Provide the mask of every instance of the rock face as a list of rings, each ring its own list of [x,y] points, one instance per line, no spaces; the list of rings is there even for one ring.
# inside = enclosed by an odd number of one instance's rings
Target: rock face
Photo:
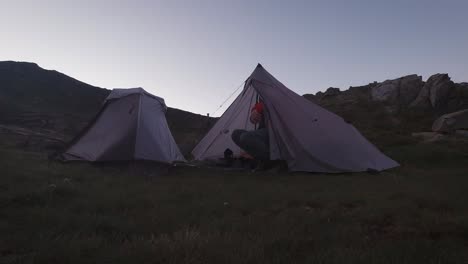
[[[414,108],[426,109],[433,109],[438,114],[456,111],[460,109],[465,108],[468,104],[468,87],[465,83],[457,84],[454,83],[447,74],[436,74],[430,77],[414,102],[412,102],[410,106]]]
[[[453,88],[454,84],[450,79],[449,74],[436,74],[431,76],[426,83],[416,99],[410,106],[416,107],[420,107],[425,108],[429,107],[436,108],[440,108],[444,103],[447,99],[450,91]]]
[[[415,75],[410,75],[392,80],[387,80],[371,89],[371,100],[385,102],[393,106],[393,108],[398,109],[408,106],[418,95],[423,87],[424,83],[421,76]]]
[[[335,88],[330,88],[323,92],[318,92],[314,95],[303,95],[308,99],[321,106],[337,114],[363,131],[372,131],[376,130],[389,131],[396,128],[406,131],[421,131],[429,129],[435,120],[443,114],[455,112],[464,109],[468,109],[468,83],[453,83],[447,74],[435,74],[425,82],[420,75],[409,75],[397,79],[380,82],[373,82],[363,86],[349,87],[349,89],[340,91]]]
[[[334,96],[340,94],[340,90],[339,88],[335,88],[331,87],[329,88],[325,91],[324,96]]]
[[[311,101],[319,101],[325,98],[335,97],[336,96],[341,94],[341,92],[339,88],[335,88],[331,87],[324,92],[319,91],[314,95],[303,95],[309,99],[314,99]]]
[[[432,76],[428,79],[427,84],[429,90],[430,98],[431,105],[436,109],[442,107],[447,101],[449,94],[454,87],[454,83],[451,80],[448,74],[437,74]]]
[[[387,80],[373,89],[371,91],[371,98],[376,101],[382,101],[393,102],[397,100],[398,96],[398,82],[394,80]]]
[[[361,86],[351,86],[346,92],[350,93],[352,95],[360,95],[369,94],[371,89],[375,88],[377,86],[381,84],[377,82],[374,82],[367,85]]]
[[[370,94],[373,101],[383,102],[387,104],[392,112],[409,108],[425,111],[430,111],[438,115],[456,111],[464,108],[468,108],[468,84],[464,83],[456,84],[451,80],[448,74],[434,74],[424,83],[421,76],[411,75],[396,79],[385,81],[370,89]]]
[[[400,103],[404,105],[404,106],[408,106],[417,97],[424,85],[424,83],[422,80],[422,76],[412,75],[402,78],[400,84]]]
[[[450,93],[449,93],[447,101],[446,110],[445,112],[452,112],[457,111],[461,109],[467,109],[468,107],[468,83],[463,83],[459,84],[455,84],[454,87]]]

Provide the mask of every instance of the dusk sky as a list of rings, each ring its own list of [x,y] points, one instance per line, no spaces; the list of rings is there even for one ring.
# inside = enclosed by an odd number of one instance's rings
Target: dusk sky
[[[265,1],[228,1],[218,0],[184,1],[168,0],[90,1],[44,0],[38,1],[0,0],[0,60],[10,60],[36,62],[43,68],[57,70],[84,82],[106,88],[142,87],[154,94],[165,98],[167,105],[202,114],[211,113],[245,80],[259,62],[288,87],[299,94],[312,93],[331,87],[346,88],[415,73],[422,75],[425,80],[434,73],[449,73],[455,82],[468,81],[468,0],[431,1],[417,0],[381,0]],[[227,105],[215,115],[221,114]]]

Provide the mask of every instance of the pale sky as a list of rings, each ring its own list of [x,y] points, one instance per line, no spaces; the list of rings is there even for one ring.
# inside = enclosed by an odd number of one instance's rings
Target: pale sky
[[[325,0],[321,1],[233,0],[166,1],[132,0],[96,1],[42,0],[0,0],[0,60],[32,61],[47,69],[54,69],[89,84],[106,88],[141,87],[154,94],[165,98],[168,106],[202,114],[211,113],[244,81],[259,62],[288,87],[299,94],[312,93],[331,87],[346,88],[416,73],[426,78],[435,73],[449,73],[455,82],[468,81],[468,0],[433,0]],[[227,105],[215,115],[220,115]]]

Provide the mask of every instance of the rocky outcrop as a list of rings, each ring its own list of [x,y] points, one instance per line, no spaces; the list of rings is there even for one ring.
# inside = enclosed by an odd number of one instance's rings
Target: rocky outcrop
[[[335,88],[332,87],[328,88],[325,92],[323,96],[333,96],[338,95],[340,94],[340,90],[339,88]]]
[[[305,94],[302,96],[310,101],[312,101],[312,102],[317,104],[318,102],[318,97],[316,95],[312,94]],[[324,93],[320,92],[318,93],[322,93],[322,94]]]
[[[437,74],[430,77],[427,83],[427,88],[429,89],[430,101],[432,106],[437,109],[442,107],[446,104],[451,92],[454,87],[454,83],[451,80],[448,74]]]
[[[455,83],[451,80],[448,74],[438,74],[432,75],[425,83],[422,79],[422,77],[414,74],[391,80],[387,80],[381,83],[375,82],[362,86],[351,87],[347,90],[342,91],[338,88],[329,88],[324,92],[318,92],[314,95],[303,95],[307,98],[317,103],[329,105],[332,104],[336,105],[362,102],[369,101],[383,104],[388,112],[393,113],[411,112],[415,111],[421,113],[427,112],[436,116],[468,108],[468,82]]]
[[[468,83],[462,83],[458,84],[454,84],[453,88],[448,95],[444,113],[457,111],[461,109],[467,109],[468,107]]]
[[[426,109],[430,108],[439,109],[446,107],[447,100],[454,87],[454,84],[451,80],[448,74],[435,74],[429,78],[416,99],[411,103],[411,107],[414,107]]]
[[[459,110],[468,107],[468,84],[464,83],[457,84],[452,81],[448,74],[434,74],[424,83],[421,76],[411,75],[392,80],[388,80],[381,83],[370,89],[371,100],[386,103],[390,108],[392,112],[408,108],[416,109],[424,111],[430,111],[438,115]]]
[[[377,82],[374,82],[367,85],[361,86],[350,86],[348,90],[343,92],[347,92],[351,95],[360,95],[369,94],[371,89],[381,84]]]
[[[398,87],[399,81],[395,80],[387,80],[373,89],[371,91],[371,98],[376,101],[394,102],[397,100],[399,92],[398,91]]]
[[[384,81],[384,82],[376,86],[371,89],[371,99],[375,101],[385,102],[392,106],[395,110],[400,109],[407,106],[417,97],[421,90],[424,85],[424,83],[421,76],[415,75],[410,75],[396,79]]]
[[[422,76],[412,75],[408,76],[401,79],[400,86],[400,104],[407,106],[413,101],[415,100],[420,92],[424,85],[424,83],[422,80]]]
[[[339,88],[335,88],[331,87],[324,92],[319,91],[314,95],[308,94],[304,95],[305,97],[309,99],[313,99],[313,101],[319,101],[326,98],[334,97],[341,94],[341,92]]]
[[[437,74],[430,77],[426,84],[419,75],[409,75],[397,79],[380,82],[373,82],[363,86],[350,87],[349,89],[340,91],[332,88],[324,92],[318,92],[314,95],[303,95],[309,100],[335,113],[358,126],[362,131],[371,131],[378,129],[386,130],[397,128],[402,130],[415,131],[427,130],[439,116],[464,109],[468,109],[468,83],[453,83],[446,74]]]
[[[410,107],[426,110],[432,110],[437,114],[442,114],[456,111],[461,109],[468,108],[468,83],[454,83],[450,78],[448,74],[436,74],[431,76],[426,83],[416,99],[411,103]]]

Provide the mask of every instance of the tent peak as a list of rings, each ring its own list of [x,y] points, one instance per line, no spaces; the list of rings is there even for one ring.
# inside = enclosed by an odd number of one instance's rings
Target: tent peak
[[[114,88],[106,99],[106,101],[114,99],[118,99],[126,96],[136,94],[145,95],[155,99],[161,103],[161,104],[165,105],[164,99],[160,97],[154,95],[148,92],[142,88],[140,87],[136,87],[138,88]]]

